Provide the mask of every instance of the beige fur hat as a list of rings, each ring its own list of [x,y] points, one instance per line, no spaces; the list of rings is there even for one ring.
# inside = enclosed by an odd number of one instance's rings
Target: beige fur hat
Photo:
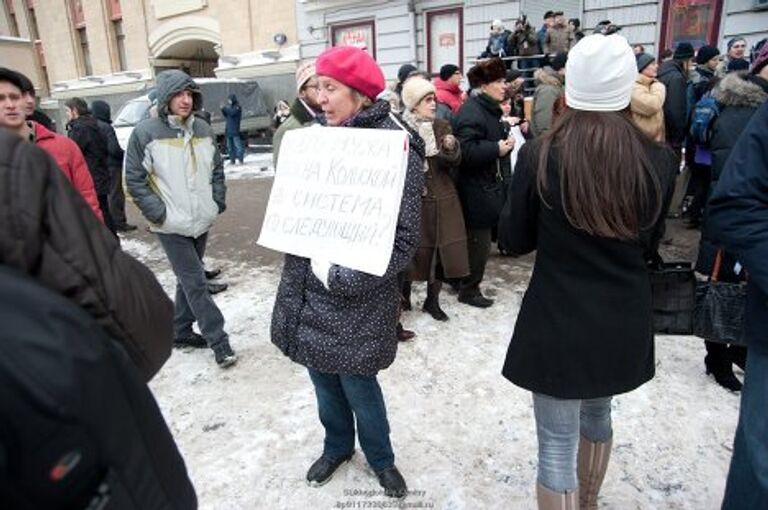
[[[412,110],[418,105],[420,101],[430,93],[434,94],[436,92],[434,86],[431,82],[420,76],[413,76],[405,81],[402,91],[402,102],[406,109]]]

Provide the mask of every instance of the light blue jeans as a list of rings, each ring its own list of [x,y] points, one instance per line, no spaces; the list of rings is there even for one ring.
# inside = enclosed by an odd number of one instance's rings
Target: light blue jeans
[[[606,442],[612,437],[611,416],[611,397],[584,400],[574,399],[560,399],[541,394],[533,393],[533,400],[538,442],[538,482],[547,488],[556,492],[574,491],[578,489],[577,466],[578,445],[580,435],[591,442]]]

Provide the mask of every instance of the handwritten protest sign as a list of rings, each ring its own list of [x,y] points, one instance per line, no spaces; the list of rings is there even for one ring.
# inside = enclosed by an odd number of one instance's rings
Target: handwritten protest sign
[[[258,243],[271,249],[300,256],[319,259],[379,276],[383,275],[390,261],[407,166],[408,140],[405,131],[325,127],[313,127],[287,132],[283,138],[275,177]]]

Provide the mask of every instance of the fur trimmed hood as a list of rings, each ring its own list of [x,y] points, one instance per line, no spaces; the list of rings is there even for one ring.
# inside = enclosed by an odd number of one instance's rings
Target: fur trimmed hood
[[[713,92],[713,95],[717,101],[726,106],[736,106],[754,108],[760,107],[768,98],[768,91],[764,90],[759,84],[752,80],[750,76],[744,73],[732,73],[725,76],[716,86]]]
[[[560,87],[564,86],[561,76],[552,68],[548,66],[544,67],[539,69],[534,72],[534,78],[538,83]]]

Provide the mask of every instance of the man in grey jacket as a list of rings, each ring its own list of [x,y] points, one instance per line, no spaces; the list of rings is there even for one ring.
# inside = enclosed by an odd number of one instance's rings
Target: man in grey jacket
[[[211,127],[192,114],[203,105],[200,90],[191,77],[182,71],[171,70],[158,74],[156,87],[158,116],[141,122],[133,131],[128,144],[125,169],[127,190],[149,223],[151,230],[157,234],[177,278],[174,319],[175,345],[208,346],[213,350],[217,364],[223,368],[233,365],[237,358],[230,346],[222,314],[208,292],[202,259],[204,254],[208,231],[218,215],[225,210],[225,185],[222,159],[217,151]],[[192,332],[192,324],[197,320],[202,336]]]

